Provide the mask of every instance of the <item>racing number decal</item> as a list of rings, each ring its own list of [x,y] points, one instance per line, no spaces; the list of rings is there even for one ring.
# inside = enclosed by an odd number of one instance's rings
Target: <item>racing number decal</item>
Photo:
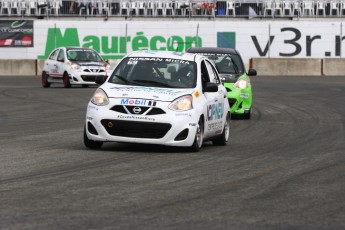
[[[224,109],[224,103],[219,103],[215,104],[212,104],[208,105],[207,110],[207,121],[210,121],[220,119],[223,117]]]
[[[224,114],[224,103],[219,103],[215,104],[211,104],[207,106],[207,115],[206,119],[208,124],[207,125],[207,130],[210,131],[215,131],[219,130],[223,128],[223,123],[222,119]]]

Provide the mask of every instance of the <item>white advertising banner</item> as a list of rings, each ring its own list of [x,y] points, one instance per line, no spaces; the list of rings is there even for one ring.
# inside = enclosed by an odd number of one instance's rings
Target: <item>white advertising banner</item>
[[[160,21],[156,20],[146,21],[88,21],[34,20],[34,47],[8,48],[0,48],[0,59],[45,59],[55,47],[64,46],[92,47],[107,59],[118,60],[130,51],[144,49],[184,51],[190,47],[198,46],[203,47],[223,47],[236,48],[240,52],[246,64],[251,57],[268,57],[275,58],[298,57],[310,58],[341,57],[345,54],[342,42],[344,29],[341,21],[257,21],[253,20],[241,21],[232,20],[220,21]]]

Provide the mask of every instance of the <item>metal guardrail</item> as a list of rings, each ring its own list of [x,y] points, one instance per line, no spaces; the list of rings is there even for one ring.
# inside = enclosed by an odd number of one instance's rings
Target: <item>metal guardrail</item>
[[[189,0],[185,1],[179,0],[1,0],[0,9],[0,17],[18,16],[21,17],[74,17],[78,16],[89,17],[183,17],[262,17],[319,17],[336,17],[345,15],[345,1],[323,1],[301,0],[223,0],[225,1],[207,0],[203,1],[197,0]]]

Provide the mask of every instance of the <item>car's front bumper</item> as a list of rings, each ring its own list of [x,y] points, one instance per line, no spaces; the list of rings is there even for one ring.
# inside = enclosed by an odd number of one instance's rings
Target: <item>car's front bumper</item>
[[[251,88],[243,89],[243,90],[235,88],[232,86],[225,86],[229,89],[227,93],[227,97],[229,102],[231,113],[241,115],[246,113],[251,109],[252,105],[252,95]]]
[[[77,84],[83,85],[87,84],[89,85],[93,85],[97,84],[95,82],[96,77],[101,76],[106,76],[105,73],[96,74],[92,74],[78,73],[72,72],[69,76],[70,83],[72,84],[79,85]]]
[[[194,110],[182,112],[177,112],[164,108],[165,114],[147,116],[121,113],[111,110],[111,106],[97,106],[90,102],[87,109],[86,118],[86,132],[89,139],[97,141],[112,142],[129,142],[134,143],[157,144],[175,146],[191,146],[194,142],[197,125],[200,115]],[[167,107],[169,103],[167,102],[163,106]]]

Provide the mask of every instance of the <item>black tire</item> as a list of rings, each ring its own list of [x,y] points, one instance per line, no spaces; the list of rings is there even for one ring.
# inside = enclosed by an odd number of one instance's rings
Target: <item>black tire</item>
[[[190,146],[190,151],[195,152],[199,152],[199,151],[201,148],[203,143],[203,139],[204,127],[202,118],[200,118],[200,119],[197,126],[197,130],[195,136],[194,141],[191,147]]]
[[[229,139],[230,135],[230,113],[228,113],[226,119],[224,126],[224,127],[223,131],[221,135],[217,137],[212,141],[214,145],[218,145],[222,146],[226,145]]]
[[[249,120],[251,117],[252,112],[252,108],[251,108],[247,111],[249,112],[244,113],[241,117],[242,119]]]
[[[67,72],[65,72],[63,76],[63,84],[65,88],[71,88],[71,85],[69,80],[69,76]]]
[[[92,149],[100,149],[102,147],[103,143],[102,141],[96,141],[90,140],[87,136],[86,132],[86,128],[84,126],[84,144],[87,148]]]
[[[47,76],[46,72],[42,72],[41,83],[42,83],[42,87],[45,88],[49,88],[51,84],[52,83],[48,82],[48,74]]]

